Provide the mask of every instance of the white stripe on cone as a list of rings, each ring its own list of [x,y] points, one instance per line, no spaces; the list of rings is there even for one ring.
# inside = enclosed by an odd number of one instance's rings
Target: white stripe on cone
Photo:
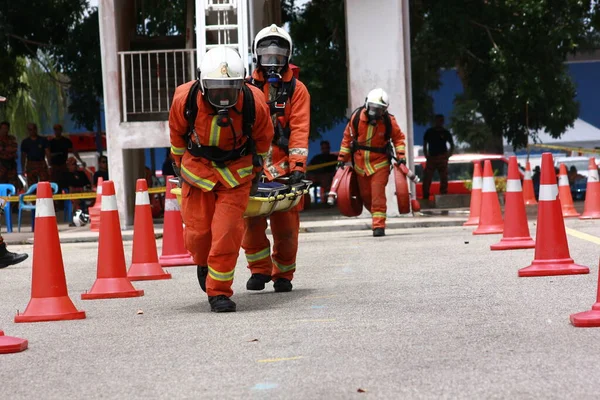
[[[489,192],[496,192],[496,188],[494,178],[492,177],[484,177],[483,179],[482,192],[486,193]]]
[[[177,200],[175,199],[165,199],[165,211],[180,211],[179,205]]]
[[[472,183],[472,188],[473,190],[478,189],[482,189],[482,178],[480,177],[474,177]]]
[[[136,205],[149,205],[150,203],[150,201],[149,196],[147,191],[142,191],[144,192],[136,192],[135,206]]]
[[[108,196],[103,196],[102,201],[101,207],[101,211],[116,211],[117,209],[117,204],[116,197],[115,195],[112,195]]]
[[[54,208],[53,199],[49,198],[37,198],[36,203],[35,218],[42,217],[55,217],[55,212]]]
[[[102,194],[102,185],[98,185],[97,188],[97,194]]]
[[[521,182],[519,179],[507,179],[507,183],[506,190],[508,192],[520,192],[522,191]]]
[[[524,179],[527,180],[532,180],[532,175],[531,171],[527,170],[526,170],[524,175]]]
[[[556,201],[559,193],[557,185],[553,184],[540,184],[539,193],[539,201]]]
[[[561,186],[569,186],[568,176],[564,175],[559,175],[558,185]]]
[[[599,182],[599,177],[598,170],[596,169],[592,169],[588,171],[588,181],[595,182]]]

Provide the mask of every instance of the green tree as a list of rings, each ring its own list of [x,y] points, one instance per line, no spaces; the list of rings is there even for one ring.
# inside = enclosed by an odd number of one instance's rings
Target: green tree
[[[0,5],[0,92],[10,100],[19,91],[27,86],[19,80],[23,73],[25,66],[19,57],[37,58],[38,50],[42,49],[45,53],[54,46],[63,44],[68,38],[71,26],[82,18],[87,7],[87,0],[33,0],[23,1],[1,0]]]
[[[11,121],[11,133],[19,137],[26,137],[26,124],[32,122],[37,124],[40,132],[46,131],[53,123],[55,118],[62,120],[66,107],[66,96],[64,83],[67,79],[56,71],[56,67],[49,55],[40,52],[36,59],[29,59],[22,57],[16,60],[18,67],[22,72],[18,79],[21,84],[19,88],[7,102],[5,113],[1,118]]]
[[[595,16],[591,0],[571,1],[529,0],[479,1],[449,0],[443,2],[431,0],[422,0],[423,12],[423,24],[416,34],[417,42],[425,43],[436,51],[436,56],[447,61],[445,67],[456,67],[466,93],[455,100],[463,115],[453,115],[462,122],[454,128],[469,129],[466,123],[470,117],[479,113],[491,133],[491,138],[486,143],[485,150],[501,152],[503,136],[516,148],[527,145],[530,131],[545,131],[554,137],[559,137],[577,119],[579,107],[575,99],[576,91],[564,64],[568,54],[591,45],[594,38],[592,26]]]
[[[301,67],[300,78],[306,85],[311,95],[311,137],[318,137],[324,131],[345,119],[348,101],[344,1],[340,0],[313,0],[301,9],[296,8],[292,0],[282,2],[284,20],[290,21],[290,29],[294,45],[292,62]]]

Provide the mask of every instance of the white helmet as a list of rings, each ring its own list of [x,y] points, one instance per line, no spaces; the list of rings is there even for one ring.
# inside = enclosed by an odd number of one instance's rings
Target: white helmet
[[[200,64],[200,83],[202,92],[210,103],[216,107],[221,108],[228,108],[234,106],[237,101],[244,81],[245,71],[244,64],[238,53],[230,47],[223,46],[219,46],[208,51],[204,56]]]
[[[90,219],[89,215],[84,213],[81,209],[79,209],[74,213],[73,218],[73,223],[78,227],[84,226],[88,223],[89,223]]]
[[[293,45],[291,37],[288,32],[274,24],[264,28],[257,33],[253,43],[253,58],[254,62],[264,67],[283,67],[290,63]]]
[[[365,101],[365,106],[368,115],[370,119],[377,119],[383,116],[387,110],[389,106],[389,99],[388,95],[384,90],[380,88],[376,88],[369,92]]]

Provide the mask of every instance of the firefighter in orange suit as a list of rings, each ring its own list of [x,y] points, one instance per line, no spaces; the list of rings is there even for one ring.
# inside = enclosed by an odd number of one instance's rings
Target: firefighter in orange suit
[[[365,105],[354,111],[345,130],[338,158],[338,168],[352,160],[357,174],[360,193],[364,203],[372,214],[372,221],[373,237],[385,236],[386,210],[386,201],[385,188],[388,181],[390,170],[390,160],[394,150],[400,163],[406,163],[405,154],[405,137],[398,125],[393,115],[388,113],[389,97],[383,89],[379,88],[370,91],[365,101]]]
[[[256,176],[262,169],[262,158],[266,155],[273,137],[273,127],[270,121],[268,109],[259,90],[246,84],[244,80],[245,70],[241,57],[231,48],[221,46],[210,50],[204,56],[200,65],[200,79],[180,85],[175,92],[169,118],[171,149],[177,173],[183,181],[181,213],[185,224],[185,243],[198,266],[198,277],[201,287],[207,294],[211,309],[215,312],[230,312],[236,310],[236,304],[231,300],[234,271],[244,233],[243,215],[252,191],[256,191],[258,184]]]
[[[289,65],[292,49],[292,39],[285,30],[275,25],[260,30],[253,43],[254,60],[256,68],[252,76],[252,83],[263,90],[266,102],[269,107],[275,134],[273,142],[265,160],[264,175],[270,181],[282,177],[289,177],[287,184],[292,185],[302,181],[305,177],[307,162],[310,125],[310,96],[304,84],[294,77]],[[247,290],[263,290],[267,282],[273,280],[275,292],[288,292],[292,290],[292,281],[296,266],[299,226],[299,211],[297,207],[289,211],[273,213],[269,218],[274,241],[272,254],[270,243],[266,235],[267,222],[266,217],[255,217],[246,219],[246,231],[242,245],[252,274],[247,283]]]

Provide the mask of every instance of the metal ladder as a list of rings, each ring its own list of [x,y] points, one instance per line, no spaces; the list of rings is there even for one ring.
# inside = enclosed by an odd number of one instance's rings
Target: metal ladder
[[[247,0],[196,0],[197,64],[199,66],[202,58],[206,51],[219,45],[226,45],[235,49],[241,56],[246,65],[247,71],[252,67],[249,45],[248,32],[248,7]]]

